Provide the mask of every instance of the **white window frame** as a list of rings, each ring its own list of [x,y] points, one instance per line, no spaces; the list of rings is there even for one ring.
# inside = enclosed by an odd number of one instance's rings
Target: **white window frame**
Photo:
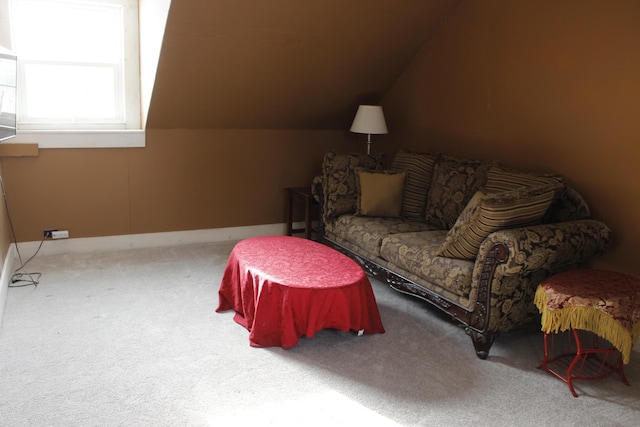
[[[78,129],[71,129],[63,124],[43,125],[24,124],[18,123],[17,136],[10,142],[19,143],[37,143],[40,148],[72,148],[145,147],[145,134],[141,124],[141,102],[140,79],[138,17],[138,0],[69,0],[73,2],[122,4],[124,14],[124,21],[123,25],[125,44],[124,56],[125,68],[124,82],[125,86],[125,100],[126,122],[122,128],[106,129],[98,123]],[[21,0],[8,0],[12,3]],[[17,51],[19,63],[21,57]]]

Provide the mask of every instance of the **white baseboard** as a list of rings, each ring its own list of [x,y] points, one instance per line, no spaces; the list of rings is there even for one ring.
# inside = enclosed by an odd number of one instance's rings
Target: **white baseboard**
[[[65,253],[88,252],[134,249],[140,248],[169,246],[187,244],[218,242],[238,240],[259,235],[284,235],[286,231],[286,224],[269,224],[254,226],[182,231],[111,236],[84,238],[75,238],[52,240],[45,240],[38,255],[53,255]],[[18,248],[23,259],[28,259],[37,249],[41,241],[19,243]]]

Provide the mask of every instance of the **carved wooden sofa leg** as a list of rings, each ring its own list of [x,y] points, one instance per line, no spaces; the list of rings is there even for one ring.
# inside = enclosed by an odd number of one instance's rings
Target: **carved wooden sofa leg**
[[[477,357],[483,360],[487,359],[490,349],[497,335],[496,333],[481,333],[468,327],[464,331],[471,337],[476,353]]]

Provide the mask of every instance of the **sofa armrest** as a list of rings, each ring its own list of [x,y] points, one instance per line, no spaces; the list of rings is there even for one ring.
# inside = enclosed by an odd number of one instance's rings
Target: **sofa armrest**
[[[482,263],[497,244],[502,244],[507,250],[506,259],[496,266],[495,274],[506,276],[511,275],[522,275],[542,270],[552,273],[560,270],[566,266],[577,266],[603,254],[611,246],[611,230],[601,221],[590,219],[585,219],[520,228],[500,230],[489,235],[481,245],[477,262]]]

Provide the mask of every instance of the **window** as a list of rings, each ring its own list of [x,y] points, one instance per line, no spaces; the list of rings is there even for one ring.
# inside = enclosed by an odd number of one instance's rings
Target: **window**
[[[11,16],[13,49],[18,56],[18,129],[40,138],[50,131],[59,140],[96,131],[96,135],[104,135],[104,131],[121,131],[141,128],[140,111],[140,86],[138,56],[138,0],[11,0]],[[67,133],[60,139],[60,132],[72,131]]]

